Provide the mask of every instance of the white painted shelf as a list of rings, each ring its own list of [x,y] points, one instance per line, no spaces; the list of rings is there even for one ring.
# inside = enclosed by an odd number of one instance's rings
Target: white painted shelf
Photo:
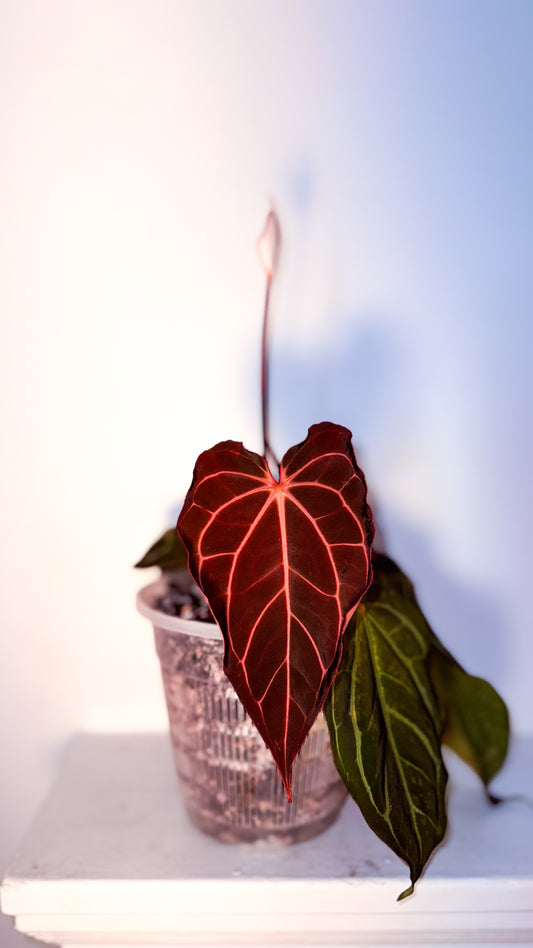
[[[350,945],[500,945],[533,944],[533,809],[517,801],[494,807],[488,806],[475,778],[460,763],[450,758],[449,833],[419,882],[414,896],[399,904],[395,899],[408,883],[407,869],[367,828],[354,804],[349,800],[336,824],[316,840],[283,849],[257,845],[231,847],[207,838],[189,824],[176,786],[167,734],[132,734],[128,735],[85,735],[76,740],[55,786],[9,868],[1,888],[2,910],[15,918],[16,928],[44,942],[75,948],[91,945],[126,948],[142,946],[320,946],[328,948]],[[494,787],[499,793],[528,792],[533,785],[533,737],[515,741],[508,763]]]

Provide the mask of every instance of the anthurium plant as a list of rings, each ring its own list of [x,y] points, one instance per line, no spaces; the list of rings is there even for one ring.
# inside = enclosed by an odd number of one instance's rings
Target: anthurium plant
[[[504,702],[487,682],[467,674],[441,644],[422,613],[410,581],[390,558],[372,550],[374,529],[365,480],[354,453],[349,429],[326,421],[311,426],[304,441],[289,449],[278,463],[269,439],[267,333],[270,291],[281,243],[277,216],[271,211],[258,246],[267,278],[262,340],[262,377],[263,455],[255,454],[236,441],[224,441],[199,455],[176,529],[167,532],[138,565],[160,564],[164,569],[184,564],[186,551],[190,573],[206,597],[225,642],[224,671],[271,752],[290,801],[292,765],[317,715],[325,711],[335,763],[348,789],[372,830],[409,865],[411,884],[399,898],[410,894],[428,859],[445,834],[447,774],[441,748],[446,743],[476,771],[486,788],[505,760],[510,724]]]

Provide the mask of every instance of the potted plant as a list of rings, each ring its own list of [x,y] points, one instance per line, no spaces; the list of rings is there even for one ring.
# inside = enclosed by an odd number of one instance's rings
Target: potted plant
[[[328,422],[312,425],[304,441],[290,449],[279,463],[269,443],[267,329],[270,292],[280,247],[279,223],[272,210],[258,245],[267,278],[262,341],[263,456],[250,452],[239,442],[225,441],[200,454],[177,524],[146,555],[138,566],[158,564],[168,573],[174,569],[174,594],[184,607],[210,610],[222,635],[205,649],[207,625],[193,620],[188,628],[197,635],[196,651],[187,654],[175,638],[169,647],[158,606],[165,608],[166,583],[140,593],[139,608],[154,621],[158,651],[167,667],[167,703],[194,707],[190,724],[180,727],[176,746],[178,771],[191,787],[195,775],[180,756],[184,738],[213,759],[223,756],[227,735],[211,730],[207,739],[200,731],[210,708],[196,686],[194,668],[223,688],[219,699],[236,736],[230,754],[236,756],[242,791],[231,794],[208,764],[202,773],[219,802],[218,819],[238,819],[236,809],[249,806],[257,790],[257,756],[271,768],[268,789],[258,793],[257,821],[263,807],[270,836],[279,828],[290,837],[291,818],[317,790],[309,830],[294,817],[295,840],[327,827],[337,813],[347,789],[372,829],[409,865],[411,883],[399,898],[408,895],[446,830],[446,772],[441,745],[448,745],[475,769],[486,788],[505,759],[510,730],[505,703],[488,683],[465,672],[439,641],[422,613],[410,581],[389,557],[372,549],[374,529],[364,476],[357,463],[348,429]],[[254,750],[241,750],[245,730]],[[184,671],[188,686],[172,677]],[[241,704],[232,705],[234,691]]]

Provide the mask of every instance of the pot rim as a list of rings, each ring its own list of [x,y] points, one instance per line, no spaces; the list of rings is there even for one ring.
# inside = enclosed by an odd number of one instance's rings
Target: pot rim
[[[196,620],[191,620],[169,615],[156,607],[156,601],[168,589],[165,579],[160,579],[147,585],[139,590],[136,597],[136,608],[143,616],[151,621],[154,627],[172,632],[195,636],[201,638],[213,640],[222,640],[222,635],[218,625],[213,622],[204,622]]]

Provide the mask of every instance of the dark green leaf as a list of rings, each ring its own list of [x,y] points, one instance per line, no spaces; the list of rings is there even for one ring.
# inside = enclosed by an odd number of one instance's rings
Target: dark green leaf
[[[187,567],[187,553],[184,545],[175,527],[166,531],[150,548],[139,561],[135,565],[136,568],[145,568],[153,566],[158,566],[164,571],[180,569]]]
[[[431,676],[440,701],[446,715],[446,726],[442,740],[474,769],[486,786],[503,765],[507,752],[509,737],[509,718],[506,705],[491,685],[483,679],[468,675],[446,650],[437,643],[431,648]]]
[[[509,717],[506,705],[491,685],[483,679],[469,675],[456,661],[435,635],[423,617],[411,582],[392,560],[381,554],[374,554],[373,563],[375,576],[388,596],[399,596],[420,612],[419,627],[424,633],[430,646],[429,655],[429,666],[430,676],[445,717],[444,743],[448,746],[473,768],[486,786],[502,766],[506,756],[509,738]]]
[[[444,721],[428,673],[429,638],[424,617],[407,592],[413,588],[402,574],[377,568],[373,583],[351,622],[345,635],[343,658],[325,707],[336,764],[349,790],[369,825],[410,867],[412,885],[399,898],[410,894],[429,857],[444,835],[446,827],[445,792],[447,778],[440,747]]]

